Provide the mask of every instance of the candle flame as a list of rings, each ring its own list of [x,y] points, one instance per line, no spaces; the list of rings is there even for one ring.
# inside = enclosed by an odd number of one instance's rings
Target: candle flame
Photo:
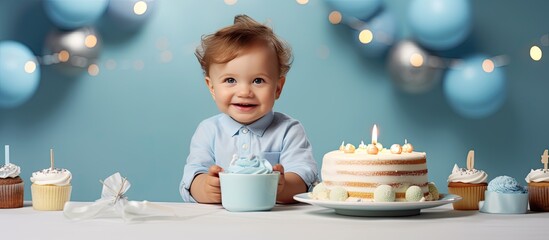
[[[377,144],[378,133],[377,126],[374,124],[372,131],[372,144],[375,144],[373,145]]]

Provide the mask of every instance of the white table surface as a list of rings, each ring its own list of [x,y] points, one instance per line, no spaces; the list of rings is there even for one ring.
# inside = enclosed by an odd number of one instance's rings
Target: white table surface
[[[246,212],[240,213],[228,212],[219,205],[214,205],[183,203],[157,203],[174,209],[181,217],[170,219],[150,220],[127,223],[118,218],[106,218],[77,221],[67,219],[61,211],[36,211],[26,202],[25,207],[17,209],[0,209],[0,240],[83,239],[214,239],[238,240],[243,239],[275,239],[279,240],[290,239],[328,239],[332,240],[355,239],[406,239],[436,240],[457,239],[463,240],[482,239],[516,239],[520,240],[549,239],[549,213],[530,212],[526,214],[511,215],[487,214],[476,211],[453,211],[451,204],[429,209],[422,209],[420,215],[408,217],[355,217],[336,215],[333,210],[305,204],[285,205],[277,205],[272,211],[262,212]]]

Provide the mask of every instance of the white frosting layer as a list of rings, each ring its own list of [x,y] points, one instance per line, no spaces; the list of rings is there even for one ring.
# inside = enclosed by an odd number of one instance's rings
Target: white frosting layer
[[[30,179],[33,184],[42,185],[50,185],[65,186],[70,184],[72,178],[72,174],[66,169],[59,169],[55,168],[57,169],[46,169],[36,172],[33,173],[31,178]]]
[[[451,174],[448,178],[448,182],[458,182],[476,184],[482,183],[486,183],[488,175],[484,171],[475,169],[469,170],[464,168],[460,168],[455,164]]]
[[[394,187],[397,193],[404,193],[408,187],[401,187],[402,186],[416,185],[421,187],[423,193],[428,193],[428,189],[427,182],[428,178],[426,160],[426,153],[422,152],[418,152],[395,154],[388,151],[381,151],[377,154],[369,154],[363,151],[358,151],[354,153],[346,153],[337,150],[326,153],[323,158],[321,174],[322,174],[322,179],[328,188],[339,186],[343,187],[349,192],[372,194],[377,186],[386,184]]]
[[[525,179],[527,183],[534,182],[549,182],[549,171],[545,171],[542,169],[538,169],[534,170],[532,169],[530,173],[527,175]]]
[[[16,165],[10,163],[7,165],[5,165],[0,168],[0,178],[9,178],[7,177],[14,178],[20,175],[20,167]]]

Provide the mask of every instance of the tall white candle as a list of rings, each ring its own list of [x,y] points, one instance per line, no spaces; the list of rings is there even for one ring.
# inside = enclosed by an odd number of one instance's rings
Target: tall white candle
[[[9,157],[9,145],[5,145],[5,165],[9,165],[10,162]]]

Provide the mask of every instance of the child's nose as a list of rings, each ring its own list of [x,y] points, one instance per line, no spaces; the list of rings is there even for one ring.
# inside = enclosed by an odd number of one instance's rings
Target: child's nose
[[[253,92],[251,86],[248,84],[241,84],[238,91],[238,96],[241,97],[251,97],[253,96]]]

